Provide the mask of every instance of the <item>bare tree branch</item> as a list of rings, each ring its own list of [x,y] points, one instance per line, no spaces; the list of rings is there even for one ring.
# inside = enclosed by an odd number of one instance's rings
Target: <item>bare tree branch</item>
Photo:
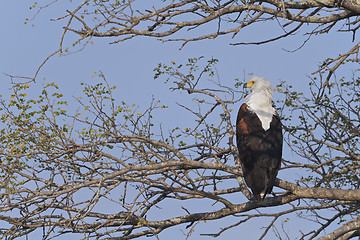
[[[251,44],[264,44],[302,32],[310,38],[328,32],[338,26],[338,31],[353,33],[354,39],[357,30],[360,26],[359,21],[360,8],[355,0],[345,0],[341,1],[329,0],[280,1],[274,0],[259,1],[219,0],[212,1],[198,0],[190,0],[162,1],[155,3],[146,3],[134,0],[118,1],[96,1],[86,0],[71,10],[67,10],[62,17],[52,19],[53,21],[66,20],[63,33],[59,42],[60,47],[43,62],[37,70],[35,75],[30,79],[36,79],[39,71],[47,60],[54,55],[80,51],[89,43],[91,38],[111,38],[111,44],[120,43],[141,36],[156,38],[162,42],[177,41],[181,43],[180,49],[190,42],[216,38],[220,36],[231,34],[233,40],[232,45]],[[245,43],[238,40],[240,31],[247,27],[255,27],[258,22],[276,21],[273,27],[280,27],[284,33],[277,36],[269,36],[268,39]],[[317,71],[328,71],[328,80],[343,61],[356,52],[357,60],[358,43],[353,48],[330,61],[324,61]],[[66,36],[70,31],[78,36],[70,48],[64,48],[63,43]],[[50,7],[56,7],[57,0],[46,6],[38,8],[40,12]],[[312,30],[304,30],[303,23],[312,26]],[[286,29],[292,26],[291,30]],[[282,22],[277,20],[282,18]]]
[[[358,218],[346,223],[341,227],[330,233],[320,238],[317,239],[320,240],[325,240],[338,239],[345,234],[349,232],[353,232],[358,230],[360,227],[360,219]],[[350,238],[345,238],[348,239]]]

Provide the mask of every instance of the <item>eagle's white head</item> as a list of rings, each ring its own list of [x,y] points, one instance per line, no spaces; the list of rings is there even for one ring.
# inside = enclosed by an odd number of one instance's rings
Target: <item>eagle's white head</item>
[[[263,77],[253,76],[247,84],[246,82],[246,87],[252,88],[251,89],[252,93],[249,97],[253,94],[255,94],[261,92],[262,92],[262,94],[266,93],[266,95],[269,95],[271,101],[272,95],[272,87],[271,83],[267,78]]]
[[[271,83],[267,78],[261,77],[256,76],[252,77],[248,83],[246,83],[246,87],[250,88],[252,92],[247,98],[246,103],[251,111],[254,111],[258,116],[262,124],[263,129],[266,130],[270,128],[270,124],[272,117],[276,110],[272,106],[272,87]]]

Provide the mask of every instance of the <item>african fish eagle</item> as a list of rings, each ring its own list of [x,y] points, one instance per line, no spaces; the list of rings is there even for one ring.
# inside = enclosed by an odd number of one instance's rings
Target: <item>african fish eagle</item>
[[[279,169],[281,164],[282,152],[282,145],[283,139],[281,122],[278,114],[272,105],[272,89],[271,82],[267,79],[263,77],[254,77],[244,86],[251,88],[251,94],[247,97],[246,102],[242,104],[237,115],[236,130],[237,145],[245,181],[247,185],[251,190],[256,200],[261,202],[261,194],[265,198],[266,194],[272,192],[273,186]]]

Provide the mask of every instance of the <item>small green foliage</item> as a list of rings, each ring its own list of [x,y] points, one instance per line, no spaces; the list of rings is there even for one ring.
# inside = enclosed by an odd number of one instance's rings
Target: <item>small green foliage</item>
[[[206,74],[208,77],[213,78],[216,74],[216,70],[215,66],[219,60],[215,59],[211,59],[203,63],[205,61],[203,56],[196,58],[189,58],[186,64],[177,64],[172,60],[169,65],[163,64],[159,64],[153,71],[155,72],[154,79],[158,79],[161,76],[165,76],[165,83],[169,82],[170,78],[175,85],[174,91],[176,89],[183,89],[187,88],[190,89],[194,89],[198,85],[201,78]],[[200,67],[200,65],[204,65],[204,67]]]

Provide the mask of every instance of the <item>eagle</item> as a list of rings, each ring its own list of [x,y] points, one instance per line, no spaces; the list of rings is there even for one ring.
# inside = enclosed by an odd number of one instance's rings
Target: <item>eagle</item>
[[[252,77],[248,83],[243,86],[251,89],[251,94],[248,95],[245,102],[241,106],[238,112],[236,124],[236,135],[237,145],[245,182],[252,192],[256,200],[260,202],[267,194],[272,192],[275,180],[281,164],[283,139],[281,121],[278,114],[272,105],[272,86],[270,81],[263,77]]]

